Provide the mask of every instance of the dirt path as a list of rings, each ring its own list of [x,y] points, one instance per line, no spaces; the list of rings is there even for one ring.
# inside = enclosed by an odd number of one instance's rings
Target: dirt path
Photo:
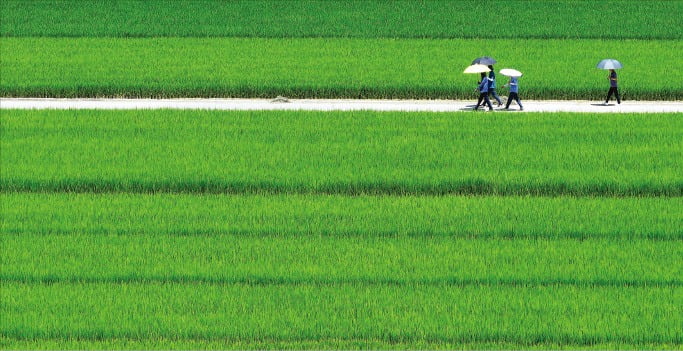
[[[225,110],[314,110],[325,111],[340,110],[344,111],[359,110],[396,111],[472,112],[474,101],[452,100],[400,100],[300,99],[182,99],[62,99],[40,98],[0,98],[0,109],[202,109]],[[615,102],[607,106],[600,102],[588,101],[543,101],[523,100],[524,112],[553,112],[642,113],[683,112],[683,101],[626,101],[619,105]],[[510,107],[510,111],[518,111],[519,107],[513,103]],[[494,107],[495,112],[503,113],[510,112]]]

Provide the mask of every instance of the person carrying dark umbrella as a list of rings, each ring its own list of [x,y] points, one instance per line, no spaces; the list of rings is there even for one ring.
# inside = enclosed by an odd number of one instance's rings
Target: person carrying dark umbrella
[[[499,107],[503,105],[500,98],[497,94],[495,90],[496,88],[496,79],[494,70],[493,65],[489,65],[488,67],[491,71],[490,70],[488,78],[489,82],[489,88],[488,95],[493,97],[497,102]]]
[[[496,93],[495,88],[496,90],[496,82],[495,73],[493,67],[493,65],[497,63],[495,59],[489,56],[482,56],[484,57],[479,57],[472,61],[473,66],[475,64],[486,65],[489,69],[488,79],[489,83],[488,92],[488,96],[493,96],[496,100],[499,107],[503,105],[499,97]]]
[[[477,104],[476,105],[474,109],[475,111],[478,110],[479,106],[482,102],[482,100],[484,100],[488,106],[490,111],[494,110],[493,109],[492,105],[488,97],[489,83],[490,83],[487,77],[485,72],[481,72],[481,81],[479,84],[478,89],[480,93]]]

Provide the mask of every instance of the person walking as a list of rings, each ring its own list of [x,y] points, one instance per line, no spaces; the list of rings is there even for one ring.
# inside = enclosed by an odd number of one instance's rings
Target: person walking
[[[488,97],[493,96],[493,97],[497,102],[499,107],[503,105],[502,104],[501,100],[497,94],[495,90],[496,88],[496,79],[492,64],[487,67],[491,70],[490,71],[487,78],[489,82],[488,93]]]
[[[474,109],[475,111],[478,110],[479,106],[482,102],[483,99],[489,107],[489,111],[493,111],[493,107],[488,97],[489,85],[490,82],[486,76],[486,73],[481,73],[481,80],[477,89],[480,93],[477,103]]]
[[[518,81],[518,77],[510,77],[509,81],[506,85],[502,86],[506,88],[509,86],[509,95],[505,108],[506,110],[509,109],[510,104],[513,99],[514,99],[519,106],[520,107],[520,111],[523,111],[523,107],[521,103],[520,99],[518,95],[518,87],[519,89]]]
[[[500,99],[495,90],[496,88],[496,79],[494,70],[493,65],[489,65],[488,67],[490,70],[488,78],[489,82],[489,90],[488,95],[493,97],[497,102],[499,107],[503,105]]]
[[[617,74],[615,69],[610,69],[610,73],[608,77],[608,78],[610,82],[610,88],[604,105],[608,105],[609,101],[613,94],[616,96],[616,101],[617,99],[618,104],[620,104],[620,98],[617,86]]]

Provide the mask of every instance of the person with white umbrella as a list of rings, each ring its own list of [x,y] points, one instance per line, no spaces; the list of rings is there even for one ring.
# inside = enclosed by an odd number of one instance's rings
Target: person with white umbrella
[[[474,74],[478,73],[481,75],[481,79],[478,84],[478,88],[474,90],[480,92],[478,101],[474,108],[475,112],[483,100],[487,103],[489,107],[489,111],[494,110],[488,97],[489,85],[489,81],[485,74],[491,70],[487,66],[479,63],[474,63],[468,67],[462,72],[465,73]]]
[[[488,106],[490,111],[494,110],[490,100],[489,99],[488,95],[489,89],[489,83],[490,83],[487,77],[486,78],[486,73],[482,72],[481,75],[481,81],[479,84],[478,89],[480,93],[477,104],[476,105],[474,109],[475,111],[478,110],[479,106],[482,102],[482,100],[484,100]]]
[[[598,62],[597,68],[605,69],[609,69],[610,72],[608,76],[608,80],[610,81],[610,88],[604,105],[608,105],[610,99],[614,94],[619,105],[620,103],[620,98],[618,90],[617,77],[616,69],[623,68],[622,64],[618,61],[613,59],[606,59]]]
[[[518,89],[519,87],[518,82],[518,78],[522,76],[522,73],[516,70],[512,69],[504,69],[499,72],[511,78],[508,83],[502,86],[506,88],[509,86],[510,94],[507,101],[505,108],[506,110],[509,109],[510,103],[514,99],[520,108],[520,111],[523,111],[523,106],[518,95]]]

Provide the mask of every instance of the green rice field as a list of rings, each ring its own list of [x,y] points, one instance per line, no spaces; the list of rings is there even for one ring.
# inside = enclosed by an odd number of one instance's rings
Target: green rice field
[[[513,116],[375,112],[45,111],[2,111],[2,165],[2,202],[0,331],[2,348],[549,348],[680,348],[683,298],[683,226],[681,120],[678,114],[517,114]],[[450,188],[455,181],[472,182],[474,176],[497,180],[496,186]],[[553,178],[557,187],[542,186]]]
[[[438,238],[581,239],[630,239],[677,240],[683,235],[680,197],[628,197],[624,198],[504,196],[387,196],[308,195],[288,194],[277,195],[229,194],[202,195],[165,193],[151,194],[33,193],[7,193],[6,199],[13,204],[2,207],[5,217],[4,232],[8,234],[64,235],[69,233],[127,235],[161,233],[183,236],[235,235],[239,237],[278,237],[294,239],[309,236],[357,239],[388,238]],[[40,222],[31,222],[32,217],[41,218]],[[54,213],[53,208],[63,209]]]
[[[33,37],[51,36],[56,37],[245,37],[272,38],[295,37],[430,38],[452,38],[627,39],[680,39],[683,35],[680,19],[675,14],[683,12],[683,3],[679,1],[625,1],[621,0],[595,1],[580,0],[538,1],[490,1],[484,2],[471,0],[449,1],[386,1],[382,0],[346,1],[275,0],[225,1],[196,0],[189,2],[180,2],[119,0],[82,2],[77,0],[56,1],[48,0],[5,0],[0,5],[3,15],[2,36]]]
[[[157,110],[1,110],[0,118],[0,349],[683,349],[683,114],[337,112]],[[494,56],[499,62],[495,70],[511,66],[524,72],[519,93],[522,99],[601,99],[607,91],[606,73],[594,67],[601,58],[618,58],[626,67],[618,72],[621,95],[626,100],[682,100],[683,73],[675,67],[683,50],[682,1],[268,1],[147,1],[7,0],[0,2],[0,97],[233,97],[473,99],[477,77],[460,73],[476,56]]]
[[[5,96],[78,97],[274,97],[279,95],[297,98],[413,98],[474,99],[478,75],[463,74],[462,70],[477,56],[492,55],[502,64],[497,69],[512,66],[527,74],[521,79],[523,99],[602,99],[606,91],[606,72],[594,67],[604,57],[617,57],[629,67],[620,71],[621,94],[626,100],[675,100],[683,96],[683,73],[666,65],[653,65],[652,62],[676,62],[683,49],[683,41],[658,40],[613,42],[601,40],[490,39],[485,46],[477,39],[382,39],[308,38],[274,39],[251,38],[2,38],[3,60],[7,64],[0,79],[0,94]],[[499,86],[507,81],[500,75]]]
[[[672,66],[683,52],[681,21],[673,14],[683,12],[683,1],[371,1],[201,1],[181,2],[117,0],[104,2],[3,0],[2,23],[3,73],[0,77],[0,97],[234,97],[351,98],[472,99],[478,77],[461,73],[474,58],[489,55],[499,60],[495,70],[511,66],[525,73],[521,89],[522,99],[577,99],[596,100],[604,96],[607,84],[605,72],[594,67],[602,58],[619,58],[627,67],[620,72],[620,91],[625,100],[677,100],[683,96],[683,74]]]
[[[683,192],[683,122],[679,114],[631,115],[552,114],[478,115],[469,114],[456,117],[449,113],[307,112],[228,112],[158,110],[154,111],[46,111],[6,111],[3,117],[2,164],[13,165],[3,171],[0,187],[6,191],[142,192],[243,193],[383,194],[390,195],[410,194],[632,196],[681,196]]]

